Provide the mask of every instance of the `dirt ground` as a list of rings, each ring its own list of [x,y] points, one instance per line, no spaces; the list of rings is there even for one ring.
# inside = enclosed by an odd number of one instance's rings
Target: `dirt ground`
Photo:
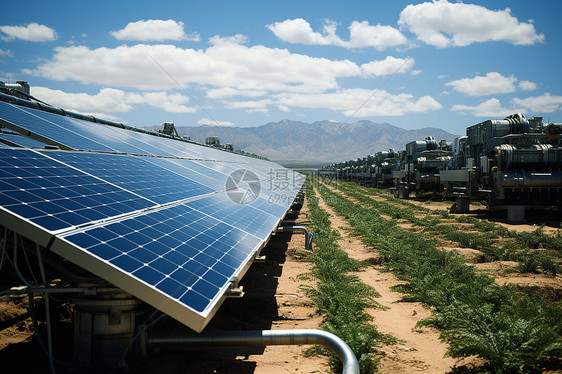
[[[267,260],[254,263],[240,283],[246,294],[242,299],[227,299],[206,330],[321,329],[322,319],[306,292],[306,286],[314,286],[314,280],[307,276],[312,266],[305,258],[304,235],[281,233],[274,236],[262,252]],[[415,328],[416,323],[432,312],[420,303],[402,301],[402,294],[390,290],[400,282],[390,273],[382,271],[376,264],[365,268],[356,274],[364,283],[372,287],[381,295],[376,301],[385,307],[369,310],[378,331],[397,337],[397,343],[376,348],[380,358],[379,373],[455,373],[474,372],[482,363],[477,357],[458,360],[444,357],[447,347],[439,339],[439,332],[431,328]],[[136,360],[127,371],[141,374],[188,373],[258,373],[330,373],[327,357],[320,355],[306,355],[307,346],[272,346],[264,349],[252,348],[205,349],[186,351],[166,349],[150,351],[148,359]],[[26,301],[0,301],[0,360],[3,372],[44,373],[50,371],[47,361],[33,336],[33,326],[26,310]],[[562,281],[560,276],[554,277],[542,274],[528,275],[506,271],[513,267],[513,263],[496,263],[477,264],[481,270],[497,277],[497,282],[536,286],[552,290],[558,295],[562,294]],[[332,228],[341,232],[340,245],[352,258],[377,264],[377,254],[364,246],[358,238],[353,236],[348,222],[334,213],[321,199],[320,206],[330,214]],[[56,357],[71,360],[72,327],[68,320],[57,326],[54,351]],[[517,230],[534,230],[537,226],[531,222],[523,225],[516,225],[499,222]],[[308,225],[306,202],[295,224]],[[167,320],[158,328],[174,330],[181,328],[174,320]],[[477,256],[471,250],[464,250],[467,261]],[[0,274],[0,285],[5,289],[5,274]],[[71,372],[63,367],[57,367],[57,373]],[[474,216],[481,214],[475,206]],[[461,249],[452,247],[444,249],[464,251]],[[443,207],[432,203],[438,210]],[[558,229],[553,225],[548,227],[553,230]],[[424,204],[423,200],[414,203]]]

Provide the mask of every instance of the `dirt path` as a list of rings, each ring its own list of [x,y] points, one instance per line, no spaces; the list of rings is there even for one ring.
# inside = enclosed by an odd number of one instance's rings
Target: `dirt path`
[[[288,329],[322,329],[322,316],[319,315],[315,306],[306,293],[302,286],[310,286],[315,287],[315,281],[302,276],[311,271],[312,263],[308,261],[299,260],[298,255],[304,251],[305,243],[303,234],[293,234],[288,245],[285,261],[282,266],[282,272],[278,279],[278,286],[275,296],[279,318],[273,321],[271,330]],[[255,374],[288,373],[325,373],[330,372],[327,358],[320,356],[305,357],[304,351],[311,346],[270,346],[265,349],[263,354],[248,357],[256,362]],[[307,206],[306,201],[295,225],[307,225]]]
[[[444,358],[448,346],[439,340],[439,332],[432,328],[416,328],[416,323],[422,319],[427,317],[432,313],[419,302],[401,302],[403,294],[391,291],[391,287],[402,283],[391,273],[380,272],[376,267],[368,267],[356,274],[362,282],[374,288],[382,296],[376,300],[386,309],[375,309],[369,310],[369,314],[374,318],[373,322],[381,333],[392,335],[398,340],[396,344],[376,348],[385,353],[380,362],[379,373],[417,373],[421,371],[428,373],[446,373],[451,371],[455,366],[466,365],[470,360],[459,361],[451,358]],[[333,229],[338,230],[341,236],[338,242],[341,248],[347,252],[349,256],[360,261],[368,261],[378,256],[373,250],[366,248],[358,238],[350,235],[352,228],[346,220],[338,215],[321,199],[318,206],[330,214],[331,225]]]

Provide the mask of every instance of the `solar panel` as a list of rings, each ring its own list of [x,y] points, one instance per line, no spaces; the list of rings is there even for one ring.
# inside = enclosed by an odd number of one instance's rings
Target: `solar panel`
[[[39,135],[47,140],[48,144],[56,144],[65,149],[79,149],[108,152],[115,152],[115,150],[106,146],[101,142],[93,141],[79,134],[80,129],[73,129],[73,123],[70,118],[50,113],[32,109],[19,107],[5,102],[0,102],[0,117],[3,125],[21,133],[31,133]]]
[[[187,203],[175,206],[66,236],[64,240],[74,244],[70,248],[62,243],[55,243],[52,249],[70,259],[76,255],[75,246],[92,255],[85,261],[75,260],[78,264],[95,273],[103,272],[106,278],[133,294],[152,295],[147,298],[149,303],[199,331],[213,314],[228,288],[242,273],[264,241],[240,229],[192,208]],[[179,305],[184,308],[178,316],[173,314]]]
[[[31,150],[19,149],[1,149],[0,154],[0,203],[4,208],[37,225],[51,232],[78,226],[90,222],[140,210],[155,205],[152,201],[61,163]]]
[[[10,146],[17,146],[27,148],[45,148],[46,144],[37,140],[28,137],[15,134],[0,133],[0,143],[3,142]]]
[[[239,158],[240,156],[190,143],[109,126],[93,122],[62,116],[57,114],[34,109],[21,107],[0,101],[0,119],[4,120],[4,125],[21,133],[33,133],[50,140],[50,143],[60,145],[65,148],[103,152],[114,152],[169,157],[177,157],[226,161]]]
[[[0,102],[0,118],[17,130],[32,132],[69,148],[91,147],[84,151],[0,148],[0,216],[3,225],[31,238],[43,246],[130,293],[177,319],[196,331],[201,331],[210,320],[226,296],[228,290],[241,278],[284,216],[303,181],[288,181],[286,170],[276,164],[193,144],[69,118]],[[279,199],[278,186],[283,186],[283,199]],[[107,136],[113,136],[114,141],[102,142]],[[107,149],[117,153],[98,153]]]
[[[189,178],[187,172],[183,175],[172,172],[159,166],[154,162],[149,162],[146,157],[137,157],[124,155],[101,154],[78,152],[49,152],[48,156],[123,189],[142,196],[156,204],[164,204],[213,192],[212,189]]]

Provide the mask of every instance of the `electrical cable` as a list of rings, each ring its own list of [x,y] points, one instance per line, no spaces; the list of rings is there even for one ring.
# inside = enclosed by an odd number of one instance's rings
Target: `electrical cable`
[[[29,259],[25,250],[25,246],[24,244],[22,235],[19,235],[19,237],[25,260],[26,263],[30,274],[31,274],[31,276],[36,285],[40,285],[40,284],[37,280],[33,271],[30,264]]]

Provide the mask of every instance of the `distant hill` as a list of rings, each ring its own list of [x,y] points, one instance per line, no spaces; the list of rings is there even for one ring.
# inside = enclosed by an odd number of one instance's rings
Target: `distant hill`
[[[443,130],[435,128],[425,128],[417,130],[407,130],[385,123],[381,124],[368,121],[361,121],[351,124],[338,123],[330,121],[318,121],[311,124],[297,121],[284,120],[277,122],[273,122],[257,127],[227,127],[211,126],[189,127],[176,127],[180,135],[186,135],[198,142],[204,142],[207,136],[218,136],[221,144],[232,143],[234,148],[261,155],[280,163],[297,165],[324,164],[337,161],[343,161],[362,157],[392,148],[399,150],[404,149],[406,143],[415,140],[422,140],[428,136],[433,136],[436,140],[444,139],[451,142],[455,136]]]

